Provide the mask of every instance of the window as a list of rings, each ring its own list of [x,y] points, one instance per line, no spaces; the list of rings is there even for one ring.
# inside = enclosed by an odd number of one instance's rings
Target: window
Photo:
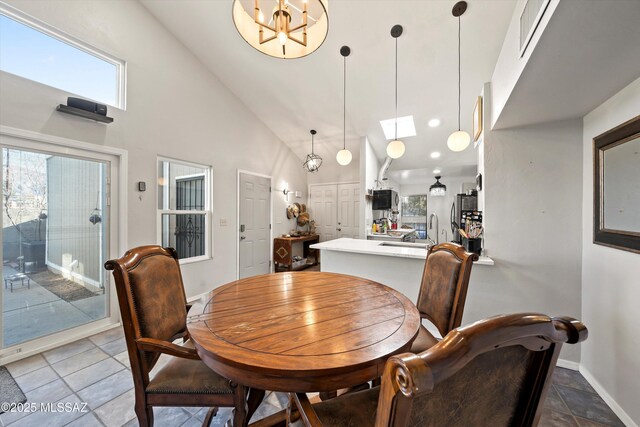
[[[176,249],[180,260],[197,261],[210,258],[209,248],[211,200],[211,167],[182,161],[167,159],[158,159],[158,202],[159,216],[158,220],[159,234],[159,244],[165,247],[172,247]]]
[[[0,10],[0,70],[26,78],[98,102],[124,109],[124,62],[60,32],[41,22],[37,21],[6,5],[1,5]]]
[[[427,194],[417,195],[403,196],[401,204],[401,221],[402,225],[408,225],[415,229],[418,239],[427,239]]]

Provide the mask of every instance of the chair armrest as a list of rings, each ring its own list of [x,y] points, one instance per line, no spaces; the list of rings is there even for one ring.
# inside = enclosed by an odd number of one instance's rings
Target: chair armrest
[[[171,342],[150,338],[140,338],[135,341],[139,350],[156,352],[171,355],[177,357],[196,360],[201,360],[195,349],[177,345]]]
[[[323,425],[316,413],[313,407],[305,393],[295,393],[293,395],[294,399],[293,399],[298,409],[299,415],[300,413],[300,418],[303,422],[305,426],[310,427],[322,427]]]

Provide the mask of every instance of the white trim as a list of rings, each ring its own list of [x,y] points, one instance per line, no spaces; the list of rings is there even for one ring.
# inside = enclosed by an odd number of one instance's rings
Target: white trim
[[[589,370],[582,365],[580,365],[579,371],[605,402],[625,425],[629,427],[638,427],[638,425],[620,406],[599,382],[595,378],[590,372]]]
[[[578,371],[580,366],[580,364],[576,362],[564,359],[558,359],[556,365],[558,367],[569,369],[574,371]]]
[[[113,65],[116,67],[116,97],[115,101],[116,105],[109,105],[122,110],[126,110],[126,71],[127,73],[126,61],[116,57],[48,24],[5,3],[0,2],[0,13],[15,21],[71,46],[77,49]],[[86,95],[78,94],[78,95],[86,99]],[[50,87],[54,87],[44,83],[40,83]],[[66,91],[66,89],[55,87],[58,89]]]
[[[64,330],[54,334],[31,341],[33,348],[23,352],[19,344],[0,351],[5,355],[0,355],[0,366],[29,357],[30,356],[44,352],[88,337],[121,326],[121,322],[113,323],[108,323],[108,319],[103,319],[93,323],[91,328],[87,328],[87,325],[81,325],[75,328]]]
[[[162,172],[168,179],[170,174],[168,164],[172,163],[184,166],[203,169],[202,173],[193,174],[189,175],[177,176],[175,180],[193,177],[205,176],[205,206],[204,210],[186,210],[164,209],[168,205],[169,197],[169,183],[161,186],[162,190],[156,192],[156,241],[158,245],[163,245],[162,237],[163,233],[162,224],[162,215],[169,215],[190,214],[205,215],[205,254],[200,256],[179,259],[180,265],[189,264],[213,259],[214,254],[213,241],[213,166],[209,165],[196,163],[175,158],[158,155],[156,162],[156,175],[157,181],[159,184],[158,167],[162,162],[163,167]],[[163,209],[159,208],[161,192],[163,199]]]
[[[239,244],[240,242],[240,175],[241,173],[271,180],[270,181],[269,210],[269,218],[270,230],[269,245],[267,249],[269,253],[270,272],[274,272],[273,254],[271,249],[273,246],[273,197],[272,197],[274,186],[272,176],[241,169],[237,169],[236,201],[236,280],[239,280],[240,264]]]

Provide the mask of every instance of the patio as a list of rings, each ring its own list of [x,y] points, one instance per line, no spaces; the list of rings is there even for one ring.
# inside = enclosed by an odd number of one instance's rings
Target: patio
[[[29,288],[25,279],[24,286],[18,281],[13,283],[13,291],[3,286],[3,334],[4,348],[9,346],[87,323],[105,317],[105,302],[106,294],[100,293],[91,297],[70,301],[66,301],[31,278]],[[20,273],[17,269],[9,265],[3,265],[3,284],[5,278]]]

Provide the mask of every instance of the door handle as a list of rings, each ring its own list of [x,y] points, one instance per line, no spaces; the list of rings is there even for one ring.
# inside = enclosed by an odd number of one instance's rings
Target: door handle
[[[341,228],[336,228],[337,231],[341,231]]]
[[[243,240],[247,238],[244,236],[240,236],[240,240]]]

